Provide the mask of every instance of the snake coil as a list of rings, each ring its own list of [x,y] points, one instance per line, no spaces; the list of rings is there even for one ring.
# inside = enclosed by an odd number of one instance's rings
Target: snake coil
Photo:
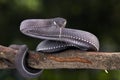
[[[73,29],[67,28],[65,28],[66,22],[67,21],[63,18],[61,18],[57,17],[59,18],[45,19],[31,19],[25,20],[21,23],[20,27],[20,31],[24,34],[31,37],[41,39],[46,39],[43,41],[37,46],[36,51],[47,52],[55,52],[60,51],[66,49],[70,47],[75,47],[80,49],[81,50],[85,50],[85,51],[89,50],[94,51],[98,51],[99,49],[99,42],[96,36],[91,33],[90,33],[86,31]],[[15,62],[17,70],[25,77],[31,78],[39,76],[42,72],[44,70],[39,70],[33,69],[27,66],[26,64],[27,54],[27,50],[28,50],[27,46],[23,45],[19,50],[19,54],[17,54]]]

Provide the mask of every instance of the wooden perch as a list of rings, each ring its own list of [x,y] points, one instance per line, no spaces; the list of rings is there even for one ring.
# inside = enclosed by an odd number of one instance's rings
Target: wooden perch
[[[116,69],[120,69],[120,52],[82,52],[79,50],[67,50],[63,52],[55,53],[54,54],[52,53],[50,54],[38,52],[33,51],[29,51],[29,56],[28,60],[29,66],[40,69],[55,69],[62,68],[79,69],[83,69],[81,68],[90,69],[105,69],[109,70]],[[14,49],[8,47],[0,46],[0,69],[13,68],[14,68],[14,63],[15,53],[16,55],[18,50],[14,50]]]

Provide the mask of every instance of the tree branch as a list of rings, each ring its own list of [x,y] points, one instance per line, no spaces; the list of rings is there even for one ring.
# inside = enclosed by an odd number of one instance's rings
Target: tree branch
[[[29,66],[36,68],[43,69],[54,69],[63,68],[80,69],[84,68],[89,69],[105,69],[109,70],[116,69],[120,69],[120,52],[82,52],[79,50],[67,50],[63,52],[55,53],[54,54],[52,53],[50,54],[38,52],[33,51],[29,51],[29,56],[28,60]],[[17,55],[18,50],[15,50],[11,48],[3,46],[0,45],[0,69],[13,68],[14,68],[14,60],[16,53]]]

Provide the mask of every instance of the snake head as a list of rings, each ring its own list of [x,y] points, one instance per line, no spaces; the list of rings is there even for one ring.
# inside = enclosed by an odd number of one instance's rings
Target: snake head
[[[20,30],[22,30],[28,28],[29,25],[29,28],[42,27],[49,26],[47,27],[51,26],[49,27],[53,26],[60,27],[65,27],[67,21],[66,20],[66,19],[58,17],[57,18],[45,19],[27,19],[22,21],[20,26]]]
[[[65,27],[66,23],[66,20],[64,18],[56,17],[58,18],[44,19],[29,19],[22,21],[20,27],[20,31],[24,34],[28,36],[35,37],[35,38],[41,36],[46,35],[50,34],[48,35],[53,35],[53,33],[53,32],[57,32],[55,33],[54,34],[57,34],[59,32],[60,28],[61,28]]]

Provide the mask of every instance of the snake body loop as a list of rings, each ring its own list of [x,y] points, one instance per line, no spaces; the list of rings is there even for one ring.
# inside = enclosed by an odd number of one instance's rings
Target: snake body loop
[[[50,19],[31,19],[25,20],[21,23],[20,30],[22,33],[28,36],[29,36],[40,39],[46,39],[43,41],[37,46],[36,51],[49,52],[55,52],[60,51],[66,49],[70,47],[75,47],[80,49],[81,50],[85,50],[98,51],[99,49],[99,42],[96,36],[91,33],[81,30],[80,30],[65,28],[66,22],[66,20],[62,18],[54,18]],[[20,67],[18,66],[17,70],[18,68],[18,70],[22,69],[21,74],[27,72],[27,77],[32,76],[32,77],[36,76],[36,75],[31,75],[31,72],[27,71],[28,70],[23,70],[24,66],[24,65]],[[25,57],[23,56],[27,53],[25,51],[24,54],[19,54],[17,55],[22,55],[22,57],[18,58],[20,57],[16,58],[20,61],[22,60],[23,61]],[[41,73],[41,69],[39,72],[36,72],[37,76],[38,76],[39,73]],[[17,61],[16,63],[17,65],[18,63]],[[21,63],[19,64],[19,65],[23,64]],[[23,53],[22,51],[21,53]]]
[[[17,69],[21,74],[23,77],[32,78],[34,78],[38,76],[42,73],[43,70],[39,69],[35,69],[28,66],[27,59],[25,59],[29,56],[25,53],[27,53],[28,49],[26,45],[21,45],[19,51],[18,49],[18,53],[15,58],[15,63],[17,64],[15,64]],[[21,59],[21,60],[20,61],[20,59]],[[20,64],[21,64],[21,65],[20,66]],[[22,67],[22,68],[21,69],[21,67]]]

